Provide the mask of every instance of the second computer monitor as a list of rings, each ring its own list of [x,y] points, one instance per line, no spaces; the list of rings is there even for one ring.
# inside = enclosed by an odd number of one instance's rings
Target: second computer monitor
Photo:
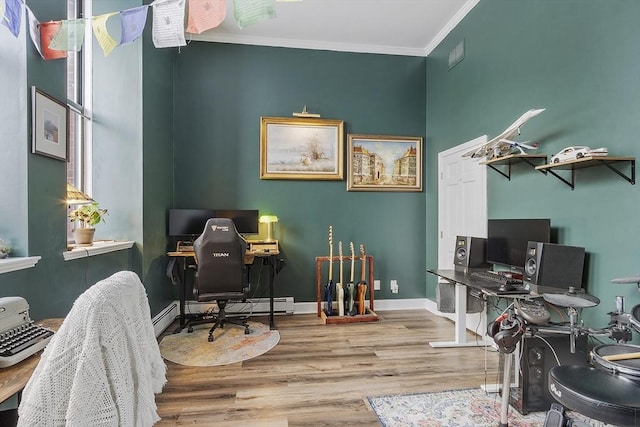
[[[259,234],[259,210],[215,210],[215,216],[221,218],[229,218],[233,220],[237,230],[241,234],[246,235]]]

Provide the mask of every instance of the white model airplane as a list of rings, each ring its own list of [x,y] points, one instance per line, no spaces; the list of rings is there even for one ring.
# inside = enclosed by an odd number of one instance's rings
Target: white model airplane
[[[478,148],[469,151],[463,154],[463,157],[479,158],[484,157],[491,159],[503,156],[512,153],[513,149],[517,149],[521,154],[525,154],[524,149],[533,149],[537,148],[537,144],[530,144],[526,142],[518,142],[510,140],[515,136],[520,134],[520,128],[530,119],[545,111],[543,107],[542,109],[532,109],[526,112],[500,134]]]

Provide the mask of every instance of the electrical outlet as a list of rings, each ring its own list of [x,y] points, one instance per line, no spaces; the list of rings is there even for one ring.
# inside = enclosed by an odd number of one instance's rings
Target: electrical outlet
[[[390,283],[390,288],[392,293],[398,293],[399,289],[398,285],[397,280],[391,280]]]
[[[374,280],[374,290],[380,290],[381,288],[381,284],[380,280]]]

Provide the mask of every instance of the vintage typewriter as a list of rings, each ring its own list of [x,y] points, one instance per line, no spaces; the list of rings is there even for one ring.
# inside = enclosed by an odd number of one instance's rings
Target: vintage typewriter
[[[21,297],[0,297],[0,368],[11,366],[21,361],[44,348],[48,343],[54,333],[53,331],[49,329],[34,323],[29,316],[29,306],[26,300]]]

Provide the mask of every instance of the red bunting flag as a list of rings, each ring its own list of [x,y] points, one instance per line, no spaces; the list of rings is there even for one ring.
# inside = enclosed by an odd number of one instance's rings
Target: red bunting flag
[[[61,27],[63,21],[49,21],[40,23],[40,39],[42,56],[46,60],[58,59],[67,57],[67,51],[50,49],[49,44]]]

